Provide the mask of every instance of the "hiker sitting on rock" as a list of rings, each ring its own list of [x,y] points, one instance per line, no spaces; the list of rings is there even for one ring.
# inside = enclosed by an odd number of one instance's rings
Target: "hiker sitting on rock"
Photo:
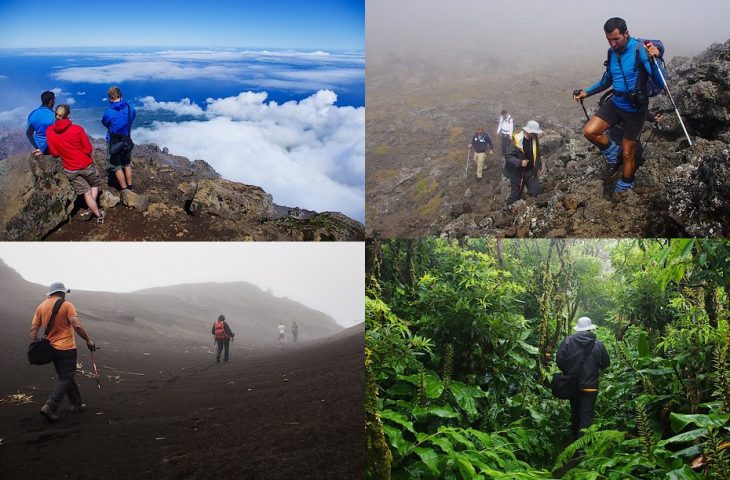
[[[507,110],[502,110],[498,126],[497,133],[500,137],[501,141],[501,153],[503,157],[506,155],[510,148],[511,142],[511,138],[514,132],[514,120],[508,112]]]
[[[55,94],[50,91],[44,91],[41,96],[42,105],[30,113],[27,120],[26,135],[34,149],[33,153],[36,157],[48,153],[47,147],[46,132],[47,128],[54,123],[55,119],[53,108],[55,101]]]
[[[55,310],[55,316],[46,337],[50,342],[53,349],[53,364],[57,374],[57,382],[49,398],[39,411],[50,423],[60,420],[56,413],[64,397],[68,396],[71,405],[69,411],[76,413],[86,410],[86,405],[82,403],[79,389],[74,380],[77,366],[77,352],[74,332],[84,339],[90,351],[94,351],[96,347],[79,321],[74,305],[69,302],[65,301],[65,294],[71,292],[61,282],[51,283],[47,297],[37,308],[34,315],[30,331],[31,343],[37,339],[39,328],[46,328]]]
[[[216,362],[220,363],[221,352],[225,349],[224,356],[224,362],[229,362],[229,348],[230,340],[235,336],[226,322],[224,315],[220,315],[217,321],[213,324],[211,332],[215,337],[215,341],[217,346]]]
[[[72,186],[76,195],[82,195],[90,212],[89,217],[92,212],[99,224],[104,224],[105,212],[98,208],[97,201],[102,180],[91,156],[93,149],[87,135],[82,127],[73,124],[70,118],[71,108],[63,103],[56,108],[55,115],[56,120],[52,127],[48,128],[46,134],[49,153],[55,157],[61,157],[64,172]]]
[[[623,192],[634,188],[635,161],[636,144],[642,128],[649,101],[644,79],[650,76],[657,85],[664,85],[658,70],[658,63],[649,61],[661,55],[659,48],[651,43],[645,45],[629,34],[626,23],[623,19],[615,17],[608,20],[604,25],[604,31],[610,47],[606,64],[606,70],[601,80],[584,91],[580,90],[572,97],[578,102],[587,97],[613,86],[614,96],[593,115],[583,128],[584,137],[599,148],[607,163],[604,178],[611,178],[612,172],[621,170],[622,176],[615,185],[614,192]],[[621,144],[611,140],[606,134],[607,129],[620,122],[624,122],[624,132]]]
[[[110,105],[103,115],[101,122],[107,129],[108,155],[109,171],[114,173],[122,191],[128,189],[133,190],[131,160],[131,153],[133,146],[131,139],[131,127],[136,115],[134,107],[122,99],[122,91],[115,86],[108,89],[107,93]]]
[[[556,357],[557,366],[565,373],[577,378],[577,392],[569,399],[571,408],[571,427],[574,440],[581,436],[580,431],[590,426],[593,421],[594,409],[598,393],[600,371],[609,367],[610,360],[603,343],[596,339],[596,335],[592,332],[596,327],[588,317],[580,317],[573,329],[578,332],[565,338],[559,347]]]
[[[487,146],[489,146],[489,153],[493,155],[493,145],[491,139],[484,131],[483,127],[479,127],[473,137],[470,145],[469,146],[474,149],[476,165],[476,177],[481,180],[486,154]]]
[[[507,206],[520,199],[526,185],[531,195],[536,196],[540,193],[541,189],[539,178],[542,174],[542,160],[538,137],[542,132],[537,121],[531,120],[522,130],[514,133],[512,137],[512,145],[505,157],[504,175],[510,180],[510,193],[507,199]]]

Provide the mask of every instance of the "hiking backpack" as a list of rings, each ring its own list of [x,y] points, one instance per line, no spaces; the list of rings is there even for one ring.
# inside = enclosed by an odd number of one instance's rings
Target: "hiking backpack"
[[[635,61],[634,68],[638,70],[639,76],[635,85],[643,87],[642,91],[649,97],[653,97],[662,92],[664,88],[656,83],[651,75],[646,72],[644,68],[641,68],[640,49],[644,48],[644,43],[647,41],[646,39],[634,38],[639,42],[635,48]],[[664,64],[663,56],[665,52],[665,48],[661,40],[648,40],[650,42],[659,49],[659,57],[655,58],[658,68],[663,68]],[[610,65],[611,57],[613,53],[613,49],[609,48],[607,54],[607,58],[604,65],[608,70]]]

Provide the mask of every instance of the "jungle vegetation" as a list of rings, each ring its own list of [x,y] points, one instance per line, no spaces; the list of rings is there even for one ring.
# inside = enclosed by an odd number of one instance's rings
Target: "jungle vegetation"
[[[729,479],[730,463],[730,240],[656,239],[627,240],[490,239],[453,241],[431,239],[374,241],[366,246],[366,426],[368,479],[457,479],[494,478],[632,479],[647,478],[694,479]],[[577,441],[571,441],[569,404],[552,396],[549,386],[557,347],[581,315],[590,317],[611,358],[611,366],[602,373],[594,423]]]

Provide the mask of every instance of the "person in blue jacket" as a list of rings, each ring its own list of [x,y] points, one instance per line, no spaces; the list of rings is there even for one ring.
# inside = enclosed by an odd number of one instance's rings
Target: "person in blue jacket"
[[[53,109],[55,101],[55,94],[50,91],[44,91],[41,96],[42,105],[30,113],[28,117],[26,129],[26,135],[30,142],[34,148],[33,154],[37,157],[41,155],[48,154],[48,149],[46,137],[46,129],[55,122],[55,113]]]
[[[122,99],[122,92],[116,85],[108,89],[107,93],[110,104],[109,108],[103,113],[102,123],[107,129],[108,154],[109,170],[114,173],[121,190],[133,189],[131,161],[131,148],[122,148],[112,154],[112,146],[128,139],[131,145],[131,127],[136,115],[134,107]]]
[[[622,175],[615,185],[614,192],[621,192],[633,189],[634,183],[636,143],[641,132],[649,102],[640,78],[649,74],[657,85],[664,86],[659,70],[658,62],[650,60],[660,56],[660,49],[651,43],[644,45],[629,34],[625,20],[614,16],[604,23],[604,31],[610,47],[606,70],[601,80],[585,90],[580,90],[573,98],[578,101],[613,86],[614,96],[596,112],[585,125],[583,131],[585,138],[598,147],[607,162],[607,171],[622,169]],[[620,122],[624,124],[623,138],[620,145],[610,139],[605,131]],[[608,178],[612,175],[608,174],[603,177]]]

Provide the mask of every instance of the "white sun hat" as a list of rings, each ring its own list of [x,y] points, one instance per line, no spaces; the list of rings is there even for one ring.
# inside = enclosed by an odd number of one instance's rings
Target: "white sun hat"
[[[573,329],[579,332],[593,330],[597,327],[593,325],[591,319],[588,317],[580,317],[577,322]]]

